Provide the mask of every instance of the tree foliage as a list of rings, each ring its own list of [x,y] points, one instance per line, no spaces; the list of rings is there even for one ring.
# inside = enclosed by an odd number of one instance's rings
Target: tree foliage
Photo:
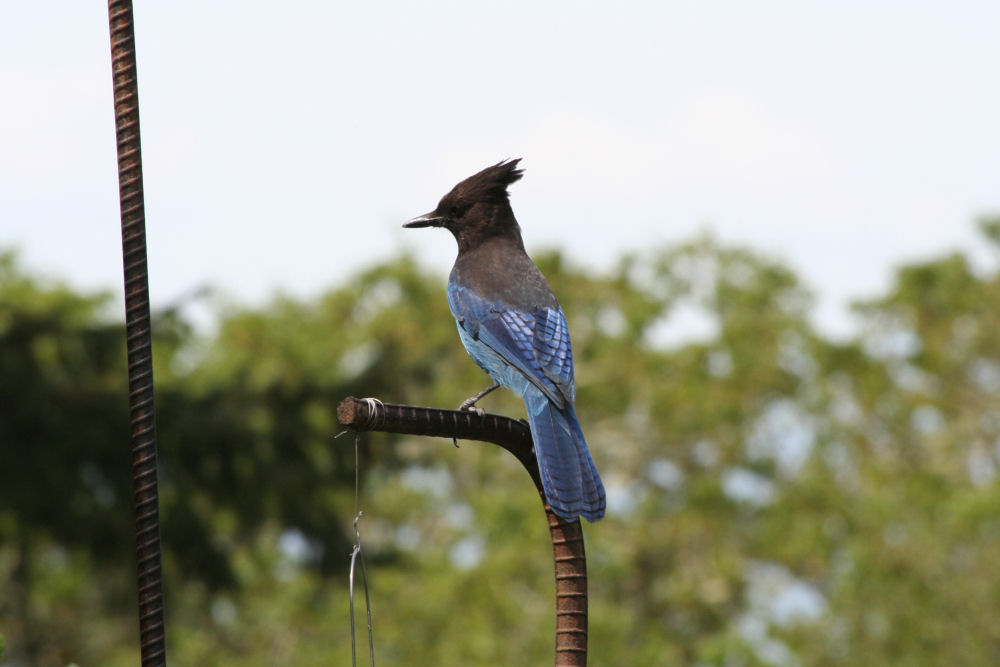
[[[993,564],[1000,562],[1000,342],[1000,272],[975,268],[959,253],[901,267],[888,293],[857,305],[858,335],[833,341],[812,327],[810,294],[781,262],[707,238],[622,258],[614,270],[600,275],[573,265],[556,252],[536,257],[567,311],[577,360],[578,412],[610,494],[608,518],[586,529],[591,591],[591,659],[594,664],[854,665],[991,664],[1000,654],[1000,579]],[[369,269],[313,300],[279,297],[264,307],[221,310],[217,332],[201,337],[183,320],[183,308],[157,314],[154,328],[169,653],[180,664],[346,664],[350,649],[346,575],[355,503],[354,436],[336,439],[335,405],[344,395],[377,396],[392,402],[453,406],[489,381],[460,348],[444,295],[444,280],[405,256]],[[124,343],[121,324],[107,314],[108,299],[26,275],[10,253],[0,260],[0,576],[0,631],[12,664],[133,664],[137,655]],[[377,656],[387,664],[543,664],[551,660],[554,611],[547,529],[531,483],[511,458],[484,445],[369,434],[359,439],[361,528],[371,579]],[[520,417],[524,407],[499,391],[485,400],[487,409]],[[1000,220],[982,224],[986,241],[996,244]]]

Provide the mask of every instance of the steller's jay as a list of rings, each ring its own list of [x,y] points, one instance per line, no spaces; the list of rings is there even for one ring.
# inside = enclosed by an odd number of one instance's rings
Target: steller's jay
[[[448,281],[448,299],[462,342],[473,359],[496,383],[463,403],[460,409],[471,409],[479,399],[502,384],[524,398],[545,495],[554,512],[568,521],[581,515],[593,523],[604,516],[606,502],[604,488],[589,452],[572,404],[575,399],[574,370],[570,340],[565,316],[545,278],[526,253],[518,225],[510,205],[507,186],[522,178],[517,159],[499,162],[462,181],[442,198],[434,211],[406,222],[404,228],[443,227],[452,232],[458,243],[458,255]]]

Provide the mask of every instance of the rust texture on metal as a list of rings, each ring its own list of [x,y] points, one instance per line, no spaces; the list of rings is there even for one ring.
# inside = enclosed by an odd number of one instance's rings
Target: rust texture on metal
[[[342,425],[361,431],[375,431],[482,441],[499,445],[514,455],[528,471],[543,501],[548,520],[555,564],[556,610],[556,644],[555,663],[557,667],[584,666],[587,662],[587,643],[588,611],[586,557],[580,520],[564,521],[556,515],[545,501],[529,428],[525,422],[489,413],[482,415],[471,412],[383,403],[377,400],[348,397],[337,406],[338,418]]]
[[[586,560],[581,523],[579,519],[569,522],[563,520],[546,506],[555,565],[556,597],[556,666],[586,666],[587,656],[587,641],[588,601]]]
[[[138,594],[141,662],[144,666],[166,664],[157,478],[157,459],[153,391],[152,353],[141,155],[133,14],[131,1],[109,0],[109,11],[123,250],[126,316],[126,339],[128,364],[134,504],[136,516]]]

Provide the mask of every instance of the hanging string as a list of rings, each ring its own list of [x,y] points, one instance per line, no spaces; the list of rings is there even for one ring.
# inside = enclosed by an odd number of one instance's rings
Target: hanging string
[[[360,432],[356,431],[355,436],[354,450],[355,456],[355,478],[354,515],[353,524],[355,536],[355,541],[351,555],[349,579],[350,622],[351,632],[352,666],[357,667],[356,634],[354,600],[354,584],[356,565],[360,562],[365,595],[370,666],[374,667],[374,655],[373,632],[370,598],[365,561],[362,551],[359,522],[364,513],[359,508],[360,469],[359,454]],[[370,414],[373,419],[378,407],[384,408],[378,399],[363,399],[369,403]]]

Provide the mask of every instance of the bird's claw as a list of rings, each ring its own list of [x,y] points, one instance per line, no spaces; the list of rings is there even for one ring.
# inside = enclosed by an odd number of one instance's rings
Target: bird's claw
[[[475,406],[476,402],[499,387],[499,383],[494,383],[494,384],[462,402],[458,408],[459,411],[467,411],[475,413],[478,417],[483,417],[486,413],[484,409]]]
[[[469,401],[465,401],[462,405],[459,406],[458,410],[461,411],[471,412],[481,418],[485,416],[486,412],[483,408],[476,406],[473,404],[465,404]]]

